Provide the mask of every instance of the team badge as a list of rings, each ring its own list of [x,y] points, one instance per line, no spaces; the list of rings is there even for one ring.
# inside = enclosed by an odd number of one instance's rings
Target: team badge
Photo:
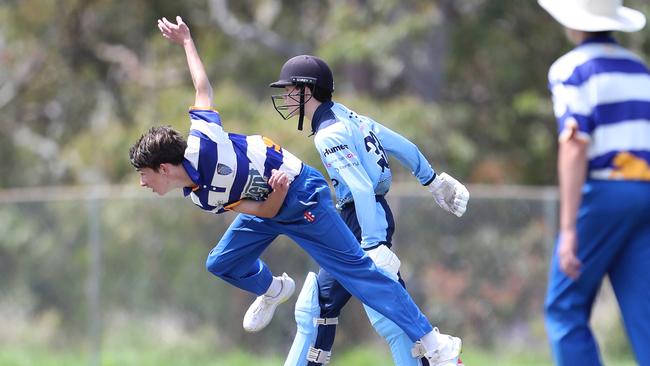
[[[220,175],[229,175],[234,171],[229,166],[219,163],[217,165],[217,173]]]
[[[307,221],[311,223],[315,221],[315,215],[313,215],[310,211],[306,211],[303,216]]]

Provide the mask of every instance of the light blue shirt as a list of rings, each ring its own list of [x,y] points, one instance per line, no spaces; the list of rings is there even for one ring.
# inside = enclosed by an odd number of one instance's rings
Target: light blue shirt
[[[422,185],[428,185],[435,177],[434,170],[415,144],[402,136],[368,117],[359,115],[341,104],[332,102],[327,102],[320,105],[312,119],[312,128],[315,132],[314,142],[324,165],[332,181],[337,198],[337,207],[341,207],[347,203],[354,202],[358,219],[362,232],[362,248],[372,247],[385,240],[386,232],[381,220],[377,220],[375,195],[384,195],[389,191],[392,177],[388,157],[394,157],[410,170]]]

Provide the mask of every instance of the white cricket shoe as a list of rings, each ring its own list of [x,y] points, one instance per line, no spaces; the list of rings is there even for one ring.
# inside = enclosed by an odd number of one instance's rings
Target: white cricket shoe
[[[460,338],[444,334],[440,334],[438,329],[434,327],[434,330],[437,334],[438,348],[434,350],[425,353],[424,357],[426,358],[431,366],[453,366],[462,365],[462,361],[458,362],[462,347],[462,342]]]
[[[295,288],[294,280],[285,273],[283,273],[281,280],[282,286],[280,292],[277,296],[273,297],[265,295],[258,296],[256,299],[247,311],[243,319],[243,328],[248,332],[258,332],[269,324],[274,314],[276,307],[290,298],[294,292]]]

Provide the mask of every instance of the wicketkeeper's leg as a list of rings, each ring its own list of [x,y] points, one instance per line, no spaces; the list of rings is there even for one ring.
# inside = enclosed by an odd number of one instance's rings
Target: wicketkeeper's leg
[[[318,282],[315,273],[309,272],[295,305],[295,317],[297,325],[297,332],[289,353],[285,361],[284,366],[302,366],[307,365],[307,357],[310,349],[314,344],[316,337],[316,326],[314,321],[320,314]]]

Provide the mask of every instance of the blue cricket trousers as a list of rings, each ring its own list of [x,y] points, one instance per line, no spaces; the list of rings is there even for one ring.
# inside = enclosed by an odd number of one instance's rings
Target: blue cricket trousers
[[[581,276],[574,282],[559,270],[557,255],[553,255],[545,307],[546,325],[555,363],[562,366],[587,365],[602,365],[597,345],[589,326],[589,320],[593,303],[605,275],[608,275],[619,304],[627,333],[638,362],[642,366],[650,366],[650,182],[600,181],[587,181],[583,189],[582,200],[577,219],[578,257],[583,263]]]
[[[303,172],[292,182],[279,214],[274,218],[266,219],[240,213],[207,258],[206,265],[210,272],[238,288],[261,295],[268,289],[273,277],[267,265],[258,258],[279,234],[287,235],[306,251],[319,265],[330,273],[354,296],[364,303],[390,319],[406,332],[412,340],[416,341],[432,330],[432,326],[400,284],[380,272],[369,257],[365,255],[354,236],[336,212],[330,196],[330,190],[323,176],[315,169],[304,164]]]
[[[321,268],[318,274],[320,315],[321,318],[335,318],[339,316],[343,308],[348,302],[351,296],[349,292],[328,272]],[[353,203],[347,203],[341,210],[340,215],[346,225],[351,231],[360,244],[362,231],[356,215],[356,209]],[[318,349],[322,349],[326,351],[331,351],[334,342],[336,330],[336,325],[322,325],[318,327],[317,337],[315,341],[314,347]],[[392,212],[384,196],[376,196],[376,201],[383,209],[383,218],[380,215],[379,220],[384,219],[386,223],[386,241],[381,244],[392,247],[392,236],[394,232],[394,220]],[[400,284],[404,286],[403,280],[399,277]]]

